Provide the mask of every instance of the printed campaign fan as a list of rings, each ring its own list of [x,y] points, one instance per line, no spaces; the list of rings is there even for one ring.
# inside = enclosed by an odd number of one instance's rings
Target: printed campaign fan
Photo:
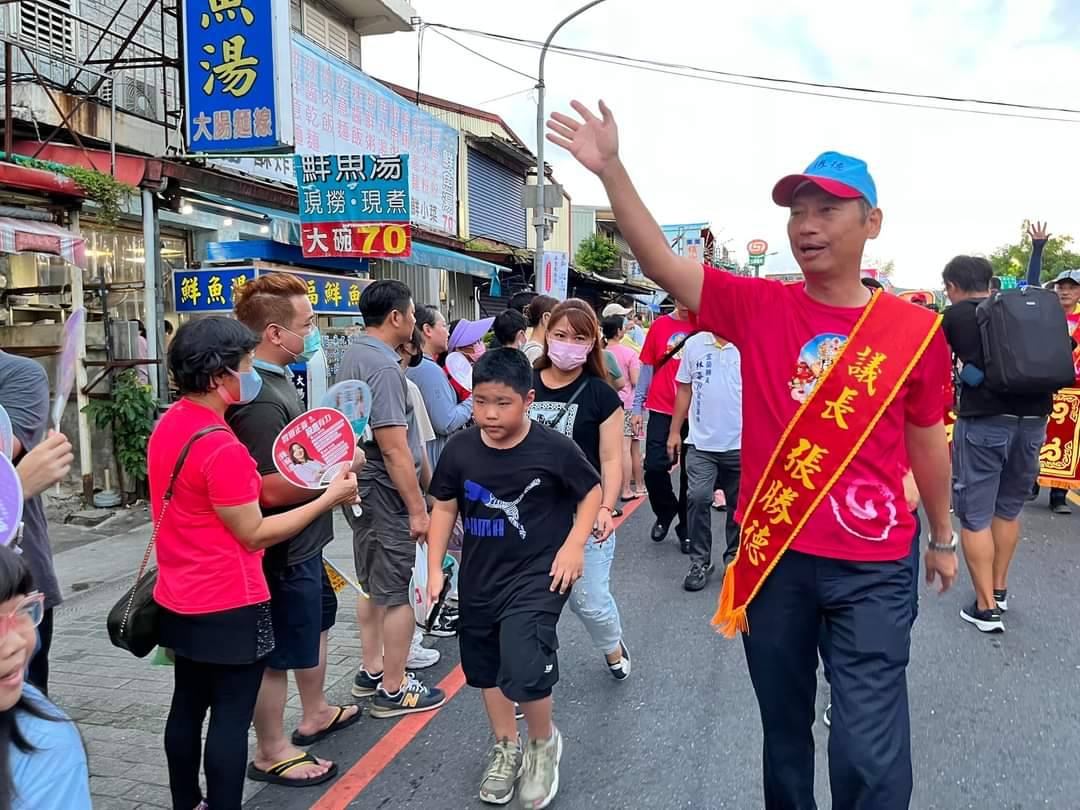
[[[468,359],[461,352],[452,352],[446,356],[445,365],[451,377],[463,388],[468,391],[472,392],[472,366]]]
[[[11,544],[17,537],[21,524],[24,500],[20,479],[14,466],[6,455],[0,455],[0,545],[6,546]]]
[[[321,403],[323,407],[336,409],[345,415],[349,422],[356,437],[362,437],[365,433],[370,415],[370,411],[372,400],[372,393],[369,386],[365,382],[358,380],[345,380],[334,385],[328,389]]]

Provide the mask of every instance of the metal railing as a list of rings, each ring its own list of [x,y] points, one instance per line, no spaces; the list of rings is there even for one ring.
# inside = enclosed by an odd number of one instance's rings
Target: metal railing
[[[90,100],[163,126],[166,146],[180,144],[177,132],[181,118],[180,61],[178,53],[176,0],[82,0],[76,15],[65,0],[0,0],[0,39],[16,50],[9,75],[4,77],[5,84],[33,83],[44,86],[62,120],[52,133],[41,132],[41,139],[48,144],[63,130],[70,131],[76,110]],[[57,91],[80,99],[66,114],[53,94]]]

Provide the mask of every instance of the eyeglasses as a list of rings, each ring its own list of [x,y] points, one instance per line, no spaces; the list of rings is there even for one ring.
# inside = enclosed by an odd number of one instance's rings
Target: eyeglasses
[[[44,604],[45,598],[44,594],[37,592],[32,592],[12,611],[5,614],[0,614],[0,638],[13,629],[35,628],[39,626],[44,616]]]

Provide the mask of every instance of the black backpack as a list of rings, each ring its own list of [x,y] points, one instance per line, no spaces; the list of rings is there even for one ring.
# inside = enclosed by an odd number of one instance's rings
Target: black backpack
[[[991,390],[1011,394],[1050,394],[1075,382],[1070,340],[1064,312],[1055,293],[1039,287],[1029,287],[1003,290],[980,303],[976,310],[984,358],[985,383]]]

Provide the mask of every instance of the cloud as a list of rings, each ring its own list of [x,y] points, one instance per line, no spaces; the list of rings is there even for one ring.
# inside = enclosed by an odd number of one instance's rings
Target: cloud
[[[785,213],[771,204],[769,190],[779,176],[802,169],[818,152],[833,148],[864,157],[875,175],[886,222],[881,237],[867,252],[880,261],[894,259],[900,284],[938,285],[942,265],[957,252],[985,252],[1017,238],[1023,218],[1048,219],[1054,232],[1080,235],[1080,164],[1075,155],[1080,125],[942,112],[763,91],[618,67],[551,53],[546,76],[548,109],[566,109],[575,96],[592,105],[602,96],[614,110],[620,126],[621,152],[644,199],[660,221],[708,221],[740,253],[751,238],[765,238],[780,254],[769,259],[769,270],[795,269],[786,244]],[[661,13],[635,0],[609,0],[573,21],[559,34],[557,43],[739,72],[962,97],[988,98],[1054,106],[1073,106],[1079,53],[1063,32],[1080,30],[1080,12],[1067,0],[958,0],[952,3],[872,4],[843,0],[810,10],[795,0],[749,3],[702,3],[697,0],[666,0]],[[530,81],[481,60],[429,31],[425,36],[422,90],[469,104],[526,89]],[[486,0],[459,0],[453,4],[413,0],[423,19],[538,39],[579,2],[555,0],[537,7]],[[414,87],[416,36],[404,34],[364,38],[364,68],[370,73]],[[603,203],[603,188],[563,151],[549,145],[546,156],[576,203]],[[533,146],[535,141],[535,97],[521,94],[488,105]],[[538,51],[452,33],[471,48],[534,75]]]

